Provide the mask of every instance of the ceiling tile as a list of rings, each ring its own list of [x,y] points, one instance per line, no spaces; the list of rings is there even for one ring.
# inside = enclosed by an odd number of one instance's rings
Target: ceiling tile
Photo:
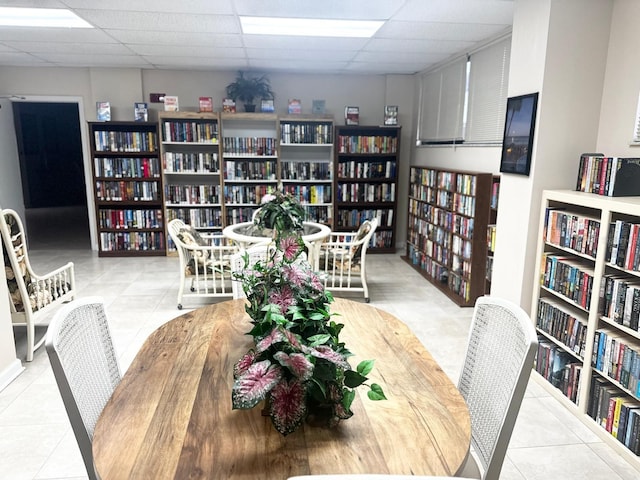
[[[132,52],[124,45],[113,43],[106,44],[92,43],[50,42],[22,42],[10,41],[5,43],[22,52],[30,52],[35,54],[46,53],[92,54],[119,55],[131,55]]]
[[[507,26],[500,24],[484,24],[423,22],[401,21],[389,21],[377,32],[374,38],[420,39],[433,39],[459,41],[477,42],[499,34],[505,30]]]
[[[147,12],[151,11],[156,12],[169,12],[178,13],[187,11],[194,14],[222,14],[229,15],[233,14],[233,9],[232,2],[228,0],[182,0],[178,1],[174,0],[153,0],[152,2],[144,1],[118,0],[111,0],[99,2],[95,0],[64,0],[68,7],[78,9],[113,10],[124,12],[134,11]]]
[[[198,32],[177,32],[171,31],[167,32],[157,31],[123,30],[108,29],[104,31],[109,34],[113,39],[128,44],[170,45],[181,46],[215,46],[221,48],[237,48],[242,47],[241,35],[208,33]]]
[[[329,18],[350,19],[385,20],[390,18],[405,4],[405,0],[333,0],[311,1],[289,0],[234,0],[236,12],[240,15],[283,17]]]
[[[472,0],[430,0],[426,2],[422,0],[408,0],[393,18],[397,20],[436,22],[502,24],[507,25],[512,24],[514,6],[512,2],[497,0],[476,1]]]

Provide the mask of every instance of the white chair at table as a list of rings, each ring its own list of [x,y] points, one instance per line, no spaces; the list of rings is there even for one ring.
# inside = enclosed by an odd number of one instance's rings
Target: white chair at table
[[[266,262],[270,255],[274,246],[272,242],[264,242],[259,244],[256,244],[244,250],[241,250],[233,254],[230,259],[230,266],[233,278],[233,272],[240,272],[252,267],[257,261]],[[243,298],[245,297],[241,282],[236,280],[232,280],[232,291],[234,299]]]
[[[238,247],[231,244],[228,238],[221,234],[212,234],[200,233],[179,219],[173,219],[168,224],[168,232],[178,252],[180,263],[180,283],[177,298],[178,309],[182,309],[182,303],[183,297],[198,297],[202,298],[229,297],[233,296],[230,275],[230,257],[238,251]],[[185,293],[186,282],[190,280],[189,292]]]
[[[356,232],[331,232],[325,241],[319,245],[317,256],[318,260],[314,260],[316,269],[322,274],[325,287],[332,292],[362,292],[367,303],[370,301],[366,273],[366,258],[368,247],[378,225],[377,217],[363,222]]]
[[[508,301],[494,297],[479,297],[475,304],[464,362],[457,387],[469,407],[471,422],[471,453],[459,474],[463,477],[486,480],[498,480],[509,443],[530,375],[538,343],[537,336],[531,320],[527,313],[518,306]],[[369,480],[454,478],[442,477],[387,475],[337,475],[307,475],[290,477],[289,480]]]
[[[99,416],[114,390],[121,380],[121,375],[114,348],[102,299],[97,297],[85,297],[64,305],[54,315],[47,332],[45,345],[56,381],[75,436],[90,480],[95,480],[99,478],[95,471],[92,453],[92,442],[94,429]]]

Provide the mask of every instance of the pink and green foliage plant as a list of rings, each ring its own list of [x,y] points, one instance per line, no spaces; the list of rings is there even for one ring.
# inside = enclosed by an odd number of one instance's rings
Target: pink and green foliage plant
[[[344,325],[336,322],[328,308],[334,297],[324,287],[318,275],[302,255],[304,244],[298,232],[287,231],[276,234],[276,247],[265,262],[259,262],[239,273],[234,274],[235,280],[241,282],[247,299],[246,311],[251,318],[252,328],[249,334],[253,337],[255,345],[235,363],[232,401],[234,409],[250,409],[265,401],[274,427],[285,436],[296,430],[316,407],[322,407],[329,410],[328,426],[352,416],[351,405],[355,397],[355,389],[363,384],[369,386],[368,397],[373,400],[385,400],[384,392],[378,384],[367,384],[369,374],[373,367],[374,360],[366,360],[359,363],[356,369],[352,369],[348,361],[352,354],[338,338]]]

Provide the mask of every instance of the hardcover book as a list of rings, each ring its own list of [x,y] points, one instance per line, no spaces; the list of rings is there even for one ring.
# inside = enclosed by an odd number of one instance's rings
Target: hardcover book
[[[236,112],[236,104],[234,100],[229,98],[224,98],[222,104],[223,108],[223,112],[234,113]]]
[[[290,99],[288,105],[288,113],[291,114],[300,114],[302,113],[302,109],[301,100],[297,99]]]
[[[345,125],[359,125],[359,107],[355,106],[345,106]]]
[[[384,112],[384,125],[389,126],[393,126],[398,125],[398,105],[386,105]]]
[[[164,110],[167,111],[179,111],[179,104],[178,97],[176,96],[171,96],[165,95],[164,100]]]
[[[199,112],[213,112],[213,110],[212,97],[208,97],[202,96],[200,97],[199,98]]]
[[[314,99],[316,100],[312,100],[312,114],[317,115],[323,115],[325,112],[325,100],[321,99]]]
[[[134,102],[134,121],[148,121],[148,104],[145,102]]]
[[[110,102],[96,102],[96,116],[98,121],[110,121],[111,119]]]
[[[272,99],[263,99],[261,102],[261,112],[266,113],[272,113],[275,111],[274,100]]]

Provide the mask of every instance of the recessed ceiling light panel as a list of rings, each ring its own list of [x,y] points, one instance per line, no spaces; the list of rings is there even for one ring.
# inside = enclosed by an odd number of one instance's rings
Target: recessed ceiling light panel
[[[95,28],[90,24],[82,19],[69,10],[65,9],[27,8],[0,7],[0,26],[37,27],[81,28]]]
[[[370,21],[350,20],[295,18],[269,17],[260,17],[240,16],[243,34],[281,35],[330,37],[347,37],[370,38],[383,25],[384,21]]]

